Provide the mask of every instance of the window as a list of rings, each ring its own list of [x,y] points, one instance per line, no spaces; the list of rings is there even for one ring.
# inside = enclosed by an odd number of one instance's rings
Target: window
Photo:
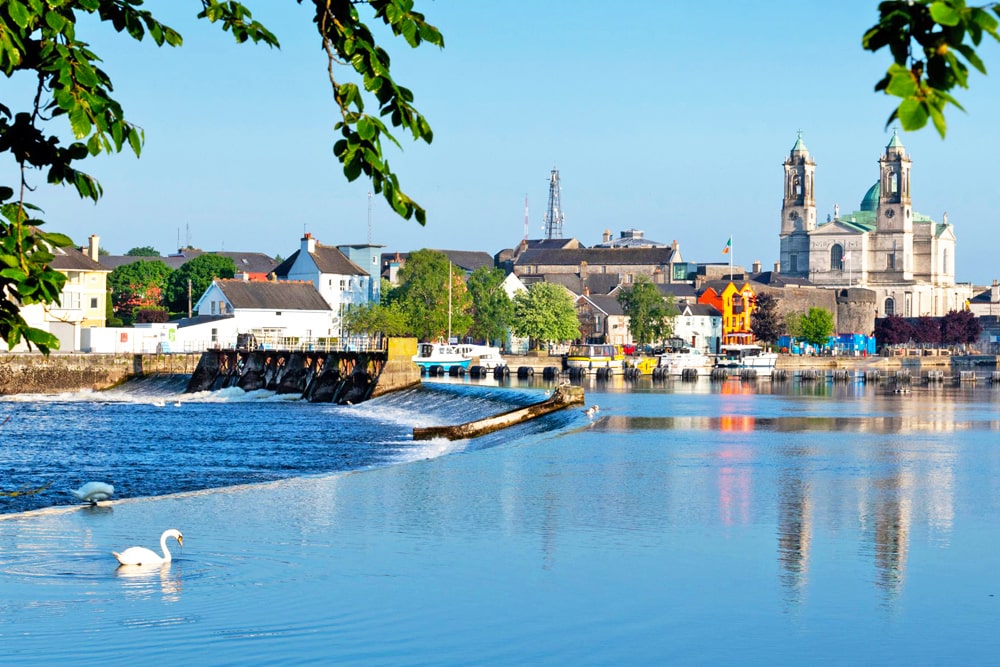
[[[798,272],[798,258],[797,254],[793,253],[790,256],[790,272]]]
[[[893,298],[890,297],[885,300],[884,306],[885,314],[887,317],[895,315],[895,302]]]
[[[90,309],[94,309],[98,308],[98,298],[94,297],[90,299]]]
[[[895,270],[896,266],[895,258],[895,252],[889,252],[886,257],[886,266],[887,270]]]
[[[830,256],[830,270],[835,271],[844,271],[843,247],[839,244],[835,244],[831,247]]]
[[[949,252],[947,248],[943,249],[942,266],[942,273],[946,274],[950,274],[949,263]]]
[[[344,279],[340,279],[340,290],[342,291],[346,290],[346,282],[348,282]]]

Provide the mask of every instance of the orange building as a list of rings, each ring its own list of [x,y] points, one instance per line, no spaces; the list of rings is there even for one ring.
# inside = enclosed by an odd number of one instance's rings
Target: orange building
[[[756,294],[748,282],[744,282],[740,288],[731,281],[727,283],[721,282],[713,286],[708,286],[698,297],[698,303],[714,306],[722,315],[722,344],[745,343],[755,342],[755,337],[751,330],[751,317],[756,307]]]

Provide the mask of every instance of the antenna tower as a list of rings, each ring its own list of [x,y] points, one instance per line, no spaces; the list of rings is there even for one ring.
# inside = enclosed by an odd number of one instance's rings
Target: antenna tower
[[[564,238],[563,233],[563,227],[564,217],[561,205],[560,197],[561,191],[559,175],[559,171],[554,167],[550,173],[550,178],[548,202],[547,210],[544,218],[546,239],[559,239]]]
[[[524,222],[524,233],[523,240],[527,240],[529,233],[529,215],[528,200],[528,196],[526,193],[525,199]]]

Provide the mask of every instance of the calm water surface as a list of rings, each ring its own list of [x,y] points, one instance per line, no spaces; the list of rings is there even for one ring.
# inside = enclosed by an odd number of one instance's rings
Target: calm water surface
[[[917,387],[906,396],[863,384],[702,382],[586,384],[587,401],[601,406],[595,420],[575,409],[473,441],[414,443],[412,427],[463,421],[541,399],[546,383],[500,388],[481,383],[441,383],[348,407],[309,405],[262,393],[183,396],[174,408],[176,386],[157,382],[108,394],[3,399],[0,409],[0,487],[49,486],[42,494],[5,499],[0,520],[0,665],[171,661],[198,664],[994,664],[1000,649],[997,550],[1000,538],[1000,387]],[[185,545],[166,568],[134,572],[117,569],[109,551],[137,544],[156,548],[160,532],[172,526],[184,531]],[[63,489],[92,479],[113,481],[120,499],[94,508],[71,505]]]

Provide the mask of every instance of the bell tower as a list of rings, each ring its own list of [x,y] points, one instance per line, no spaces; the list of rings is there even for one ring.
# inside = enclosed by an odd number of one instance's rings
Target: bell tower
[[[802,139],[802,134],[800,130],[796,141],[784,163],[784,196],[782,208],[782,235],[813,230],[816,225],[816,216],[814,192],[814,180],[815,164]]]
[[[809,277],[810,255],[810,244],[809,233],[816,228],[816,210],[814,194],[814,179],[815,165],[799,131],[797,139],[784,163],[784,194],[781,212],[780,245],[780,269],[782,273],[802,277]]]
[[[895,129],[893,135],[885,150],[885,154],[879,159],[880,169],[880,191],[877,222],[878,232],[897,232],[912,233],[912,211],[910,185],[911,162]]]

